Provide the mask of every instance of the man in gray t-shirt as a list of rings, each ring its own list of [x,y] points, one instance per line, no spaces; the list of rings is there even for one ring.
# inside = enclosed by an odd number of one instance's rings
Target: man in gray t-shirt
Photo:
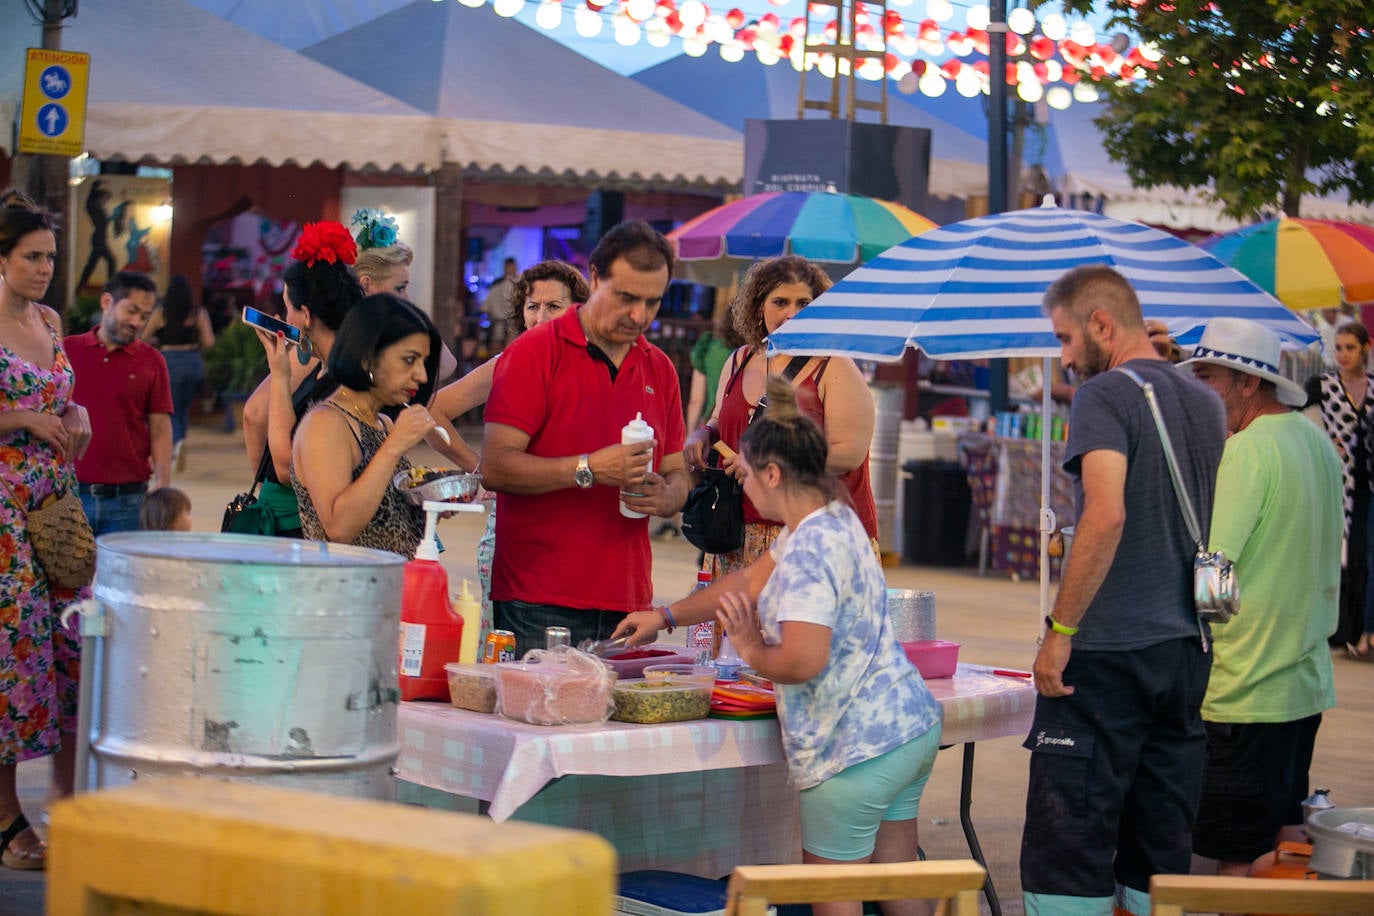
[[[1126,366],[1154,386],[1182,475],[1205,535],[1225,436],[1224,408],[1214,393],[1158,357],[1147,334],[1137,297],[1125,278],[1107,266],[1087,266],[1069,271],[1048,289],[1043,304],[1061,342],[1063,363],[1086,379],[1072,401],[1065,466],[1075,477],[1078,522],[1073,547],[1034,667],[1037,701],[1034,725],[1024,745],[1032,752],[1021,866],[1027,914],[1096,913],[1148,913],[1148,879],[1155,873],[1186,873],[1190,866],[1192,825],[1207,750],[1199,712],[1211,664],[1192,602],[1193,543],[1178,507],[1159,435],[1143,393],[1127,374],[1110,370]]]

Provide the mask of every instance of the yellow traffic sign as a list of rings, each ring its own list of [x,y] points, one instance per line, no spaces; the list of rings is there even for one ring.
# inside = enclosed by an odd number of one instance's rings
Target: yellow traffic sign
[[[22,110],[17,152],[23,154],[42,154],[75,157],[83,153],[90,55],[82,52],[29,48],[27,53]]]

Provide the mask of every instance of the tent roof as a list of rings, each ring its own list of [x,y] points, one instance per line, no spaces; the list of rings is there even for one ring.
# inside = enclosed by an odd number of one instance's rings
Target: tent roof
[[[460,4],[417,1],[303,50],[303,54],[366,82],[442,120],[446,159],[480,173],[646,185],[681,184],[721,188],[738,186],[743,168],[742,135],[584,57],[520,23]]]
[[[84,4],[62,33],[63,49],[85,51],[92,55],[86,136],[86,150],[99,159],[151,160],[164,163],[267,163],[413,170],[438,167],[440,146],[438,126],[424,113],[372,87],[231,24],[185,0],[122,0]],[[0,117],[12,116],[21,99],[25,47],[40,46],[40,30],[35,26],[0,29]],[[10,133],[0,130],[0,149],[10,152]]]
[[[734,64],[712,54],[697,59],[684,55],[635,73],[634,80],[736,130],[743,130],[746,118],[795,119],[800,80],[800,74],[786,62],[767,67],[751,54]],[[928,128],[932,131],[929,194],[940,197],[963,197],[986,192],[986,142],[919,107],[914,100],[897,92],[894,84],[888,87],[888,124]],[[862,98],[876,98],[878,86],[868,83],[861,86]]]

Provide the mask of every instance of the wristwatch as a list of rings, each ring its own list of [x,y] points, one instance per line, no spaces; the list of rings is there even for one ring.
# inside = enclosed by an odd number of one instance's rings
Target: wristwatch
[[[574,481],[579,488],[587,489],[593,486],[594,480],[594,476],[589,465],[589,455],[583,454],[578,457],[576,469],[574,475]]]

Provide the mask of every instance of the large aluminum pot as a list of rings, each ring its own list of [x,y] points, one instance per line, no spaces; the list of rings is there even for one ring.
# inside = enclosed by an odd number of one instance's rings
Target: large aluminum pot
[[[139,532],[103,536],[99,541],[93,601],[85,610],[81,734],[90,738],[77,777],[91,790],[164,775],[190,775],[251,781],[340,795],[376,798],[394,798],[392,769],[399,750],[396,725],[398,621],[404,559],[388,552],[316,542],[242,535]]]

